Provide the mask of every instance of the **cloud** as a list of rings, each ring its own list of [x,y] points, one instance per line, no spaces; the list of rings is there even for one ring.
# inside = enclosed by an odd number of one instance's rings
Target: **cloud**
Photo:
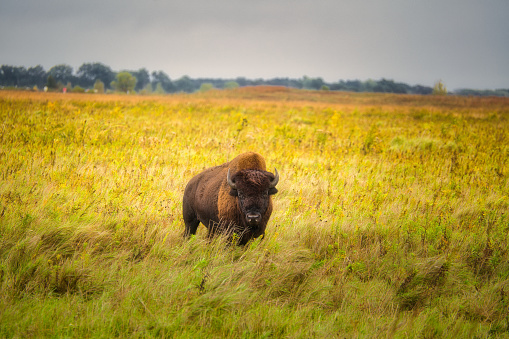
[[[144,2],[131,0],[102,1],[92,0],[84,2],[53,0],[41,1],[28,0],[7,2],[0,5],[0,63],[30,66],[41,63],[47,68],[59,63],[68,63],[76,68],[84,62],[100,61],[116,69],[134,69],[145,67],[151,70],[163,70],[173,78],[186,74],[195,77],[227,77],[246,76],[252,78],[319,76],[328,81],[343,79],[389,78],[414,84],[431,85],[440,78],[450,87],[509,87],[509,43],[509,24],[505,17],[509,10],[509,1],[493,0],[483,3],[473,0],[431,0],[424,2],[397,0],[348,0],[344,1],[320,0],[313,2],[307,0],[251,1],[226,0],[210,1],[199,0],[177,1],[148,0]]]

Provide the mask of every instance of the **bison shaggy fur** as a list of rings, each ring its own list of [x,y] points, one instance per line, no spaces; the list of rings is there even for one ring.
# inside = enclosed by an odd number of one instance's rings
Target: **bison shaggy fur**
[[[183,216],[185,224],[185,236],[195,234],[200,222],[208,228],[209,238],[219,233],[226,233],[230,238],[234,237],[239,244],[245,244],[250,240],[265,234],[266,226],[272,212],[273,206],[271,196],[277,192],[276,185],[280,177],[275,169],[275,174],[266,171],[265,159],[258,153],[248,152],[239,155],[229,162],[218,166],[206,169],[191,179],[185,189],[183,199]]]

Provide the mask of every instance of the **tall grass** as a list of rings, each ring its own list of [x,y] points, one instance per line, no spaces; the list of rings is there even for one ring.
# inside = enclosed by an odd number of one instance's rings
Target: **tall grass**
[[[293,91],[277,88],[258,88],[161,97],[104,96],[0,93],[0,337],[367,337],[468,337],[509,336],[509,214],[509,103],[506,99],[444,98]],[[206,240],[204,226],[188,242],[182,238],[181,199],[186,182],[202,169],[222,163],[249,149],[263,154],[270,169],[276,166],[281,175],[274,211],[264,240],[256,240],[243,247],[228,246],[223,239]]]

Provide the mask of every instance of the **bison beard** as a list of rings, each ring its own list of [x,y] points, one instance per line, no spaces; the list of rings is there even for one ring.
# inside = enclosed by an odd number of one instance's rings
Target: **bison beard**
[[[265,162],[262,156],[253,152],[248,152],[240,155],[231,161],[222,165],[207,169],[190,180],[185,189],[183,201],[183,215],[186,229],[184,234],[188,236],[195,233],[200,222],[208,228],[210,237],[220,233],[231,237],[235,233],[239,244],[245,244],[250,240],[264,234],[266,226],[272,211],[272,203],[271,196],[277,192],[276,185],[279,179],[277,171],[273,174],[265,170]]]

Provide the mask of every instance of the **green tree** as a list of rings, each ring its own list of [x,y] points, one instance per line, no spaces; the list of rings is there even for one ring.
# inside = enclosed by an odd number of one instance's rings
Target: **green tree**
[[[130,71],[130,72],[137,80],[135,87],[135,91],[140,91],[146,87],[150,82],[150,75],[148,71],[144,68],[142,68],[137,71]]]
[[[58,82],[63,83],[61,84],[71,83],[74,81],[73,72],[73,68],[70,66],[65,64],[61,64],[53,67],[48,71],[48,75],[50,75]]]
[[[85,87],[89,87],[93,85],[99,79],[103,84],[110,84],[115,78],[115,74],[110,67],[100,63],[85,63],[77,70],[78,79],[81,86]],[[103,90],[104,93],[104,87]]]
[[[18,86],[19,72],[19,68],[14,66],[4,65],[2,65],[0,69],[1,83],[2,85],[7,86]]]
[[[192,79],[188,76],[184,75],[184,76],[175,81],[174,84],[176,88],[177,91],[180,91],[190,93],[194,92],[195,88]]]
[[[440,81],[436,82],[433,88],[432,94],[435,95],[447,95],[447,89],[445,85],[443,84],[442,80],[438,80]]]
[[[57,81],[55,79],[52,75],[49,75],[47,78],[46,86],[50,89],[57,89],[58,87]]]
[[[211,83],[202,83],[200,87],[200,92],[205,92],[210,90],[214,88],[214,85]]]
[[[226,82],[224,86],[225,89],[231,89],[238,88],[239,86],[239,84],[235,81],[228,81],[230,82]]]
[[[46,72],[42,66],[38,65],[34,67],[29,67],[27,70],[27,75],[31,86],[32,85],[36,85],[39,87],[43,87],[45,83],[46,77]]]
[[[162,86],[161,82],[158,82],[156,85],[156,87],[154,93],[159,94],[164,94],[166,93]]]
[[[111,87],[120,92],[123,92],[128,93],[133,91],[135,87],[137,81],[136,77],[135,77],[128,72],[121,72],[116,75],[116,80],[112,82],[111,83]]]
[[[100,93],[104,93],[105,87],[103,82],[99,79],[97,79],[94,84],[93,88],[95,92]]]
[[[324,83],[323,79],[319,78],[311,78],[307,76],[304,76],[302,80],[302,87],[305,89],[312,89],[317,90],[321,88],[325,83]]]
[[[157,84],[161,84],[160,85],[164,91],[165,92],[170,93],[175,91],[175,87],[171,80],[167,74],[161,71],[155,72],[156,71],[152,72],[152,82],[153,86],[155,83],[156,87],[156,92],[157,90]]]
[[[151,94],[153,92],[152,85],[150,82],[148,83],[147,83],[139,93],[145,95]]]
[[[47,78],[47,74],[44,70],[40,65],[33,67],[26,68],[22,66],[19,67],[6,65],[2,65],[0,68],[0,85],[5,86],[28,87],[32,87],[35,85],[38,87],[42,87],[46,84]]]
[[[71,91],[71,92],[76,93],[85,93],[85,89],[77,85],[78,86],[74,86]]]

